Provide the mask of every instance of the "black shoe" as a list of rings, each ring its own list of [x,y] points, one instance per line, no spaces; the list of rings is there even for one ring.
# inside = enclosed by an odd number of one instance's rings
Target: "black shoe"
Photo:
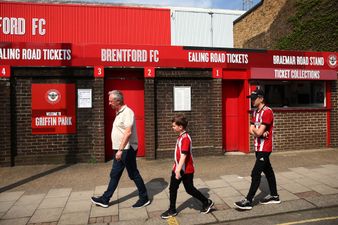
[[[267,195],[264,199],[260,200],[260,204],[279,204],[281,202],[278,195],[276,196]]]
[[[148,198],[146,199],[140,199],[131,207],[134,208],[139,208],[144,207],[150,204],[150,200]]]
[[[161,218],[164,219],[171,218],[169,217],[174,217],[178,214],[177,213],[176,209],[168,209],[168,210],[161,214]]]
[[[200,213],[205,214],[209,213],[209,212],[214,205],[214,202],[212,200],[208,199],[208,203],[202,206],[202,210],[201,208]]]
[[[249,210],[252,209],[252,202],[248,201],[247,199],[243,199],[243,200],[236,202],[234,204],[237,208],[245,210]]]
[[[106,208],[108,207],[108,202],[104,201],[102,198],[103,197],[91,197],[91,200],[93,204]]]

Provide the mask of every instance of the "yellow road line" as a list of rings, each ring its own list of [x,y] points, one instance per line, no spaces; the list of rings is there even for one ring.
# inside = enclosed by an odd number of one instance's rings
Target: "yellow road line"
[[[278,225],[289,225],[300,224],[310,222],[315,222],[327,220],[333,220],[338,219],[338,216],[333,216],[335,217],[330,217],[318,218],[306,220],[292,222],[277,224]]]
[[[171,217],[167,219],[167,221],[168,225],[179,225],[179,224],[175,217]]]

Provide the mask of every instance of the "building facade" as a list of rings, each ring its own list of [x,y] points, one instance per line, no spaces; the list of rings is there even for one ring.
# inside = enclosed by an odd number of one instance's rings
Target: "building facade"
[[[273,98],[268,98],[276,113],[276,150],[320,148],[330,147],[332,141],[330,124],[336,119],[331,117],[332,108],[337,102],[337,96],[331,86],[337,79],[336,52],[310,52],[257,50],[226,48],[232,46],[232,39],[221,28],[222,18],[234,19],[234,12],[222,12],[216,10],[212,13],[201,10],[203,21],[213,21],[200,28],[213,27],[214,32],[186,37],[190,32],[184,33],[184,23],[177,23],[179,16],[198,22],[195,11],[170,9],[103,5],[45,4],[1,2],[0,66],[1,75],[0,138],[1,145],[0,160],[1,166],[47,163],[101,162],[112,159],[110,133],[114,113],[108,104],[108,90],[119,89],[124,93],[126,104],[135,111],[139,142],[138,156],[150,159],[172,157],[172,145],[176,138],[171,129],[171,117],[178,113],[185,113],[189,120],[189,131],[193,139],[194,155],[220,155],[230,151],[250,152],[251,148],[248,131],[250,103],[246,96],[257,86],[263,87],[269,96],[276,91],[287,98],[288,102]],[[280,125],[282,116],[297,121],[286,128]],[[191,23],[191,34],[202,32]],[[283,83],[283,88],[275,86]]]

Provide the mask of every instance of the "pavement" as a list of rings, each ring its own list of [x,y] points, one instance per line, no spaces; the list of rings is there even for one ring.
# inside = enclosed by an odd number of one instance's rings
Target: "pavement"
[[[198,157],[194,158],[196,169],[194,183],[199,190],[215,202],[215,207],[208,215],[199,214],[200,203],[186,193],[182,184],[179,190],[177,203],[178,216],[174,219],[164,220],[159,215],[169,207],[168,189],[172,159],[154,160],[138,159],[138,166],[146,184],[151,202],[149,206],[138,209],[130,208],[138,199],[137,191],[133,182],[129,180],[126,171],[124,174],[108,208],[103,208],[93,205],[90,200],[91,196],[100,195],[106,190],[112,162],[65,165],[43,165],[6,167],[0,168],[0,225],[46,225],[91,224],[101,225],[120,224],[157,224],[212,224],[271,215],[282,214],[307,210],[322,209],[338,206],[338,149],[317,149],[302,151],[274,152],[270,158],[276,175],[278,190],[282,203],[270,205],[261,205],[257,202],[268,193],[268,186],[264,175],[259,190],[256,195],[253,209],[248,211],[239,211],[233,208],[233,202],[240,200],[246,195],[250,185],[250,173],[256,157],[252,154],[226,154],[222,156]]]

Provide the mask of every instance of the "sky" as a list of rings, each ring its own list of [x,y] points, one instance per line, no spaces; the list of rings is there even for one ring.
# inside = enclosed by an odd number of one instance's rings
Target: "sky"
[[[185,7],[203,8],[224,9],[239,10],[243,10],[243,0],[79,0],[77,1],[94,2],[114,3],[131,4],[136,4],[149,5],[162,6]],[[254,6],[256,4],[261,0],[252,0]]]

